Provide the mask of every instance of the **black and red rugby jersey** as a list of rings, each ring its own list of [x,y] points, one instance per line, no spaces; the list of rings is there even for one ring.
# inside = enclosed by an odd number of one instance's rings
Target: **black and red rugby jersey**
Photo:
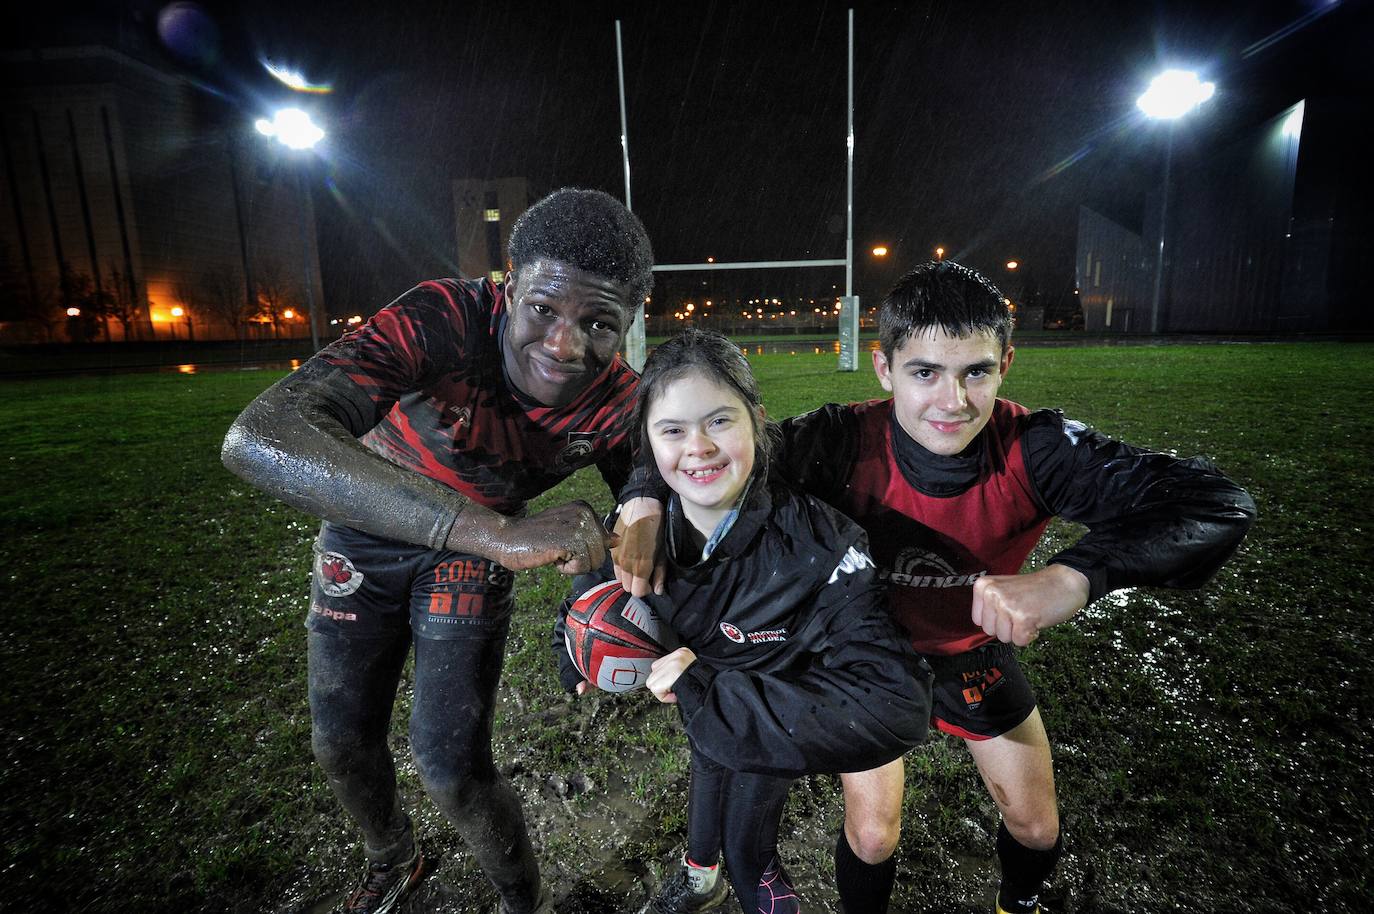
[[[502,287],[489,280],[443,279],[423,282],[321,352],[319,357],[340,369],[372,399],[381,420],[359,440],[389,461],[442,483],[485,506],[508,515],[523,511],[527,501],[559,483],[576,469],[596,463],[614,492],[620,490],[631,468],[629,430],[639,377],[619,355],[577,400],[563,407],[545,407],[523,396],[504,377],[501,339],[507,309]]]
[[[988,423],[964,454],[934,455],[915,442],[897,423],[891,399],[846,405],[831,404],[784,422],[780,469],[789,479],[850,516],[867,531],[873,557],[886,576],[891,611],[918,651],[935,655],[957,654],[993,640],[971,619],[972,585],[980,576],[1017,574],[1053,516],[1088,525],[1088,532],[1079,541],[1048,559],[1082,572],[1089,580],[1089,601],[1126,586],[1198,587],[1207,581],[1237,548],[1255,515],[1254,501],[1204,458],[1180,458],[1115,441],[1053,410],[1029,411],[1014,402],[998,399]]]

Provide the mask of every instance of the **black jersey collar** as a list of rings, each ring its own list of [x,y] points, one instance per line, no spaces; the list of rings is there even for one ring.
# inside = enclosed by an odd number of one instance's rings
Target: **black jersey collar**
[[[965,450],[956,455],[949,456],[932,453],[917,442],[903,429],[893,408],[889,415],[890,432],[897,465],[904,479],[922,494],[934,497],[950,497],[961,494],[973,486],[982,474],[984,465],[986,428],[979,433]]]

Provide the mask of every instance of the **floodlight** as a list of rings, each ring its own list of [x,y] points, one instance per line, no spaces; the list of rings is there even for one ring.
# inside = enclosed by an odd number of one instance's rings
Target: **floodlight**
[[[1216,88],[1215,83],[1201,81],[1196,72],[1176,69],[1170,69],[1155,77],[1146,91],[1137,100],[1137,107],[1150,118],[1169,120],[1176,119],[1185,115],[1213,96]]]

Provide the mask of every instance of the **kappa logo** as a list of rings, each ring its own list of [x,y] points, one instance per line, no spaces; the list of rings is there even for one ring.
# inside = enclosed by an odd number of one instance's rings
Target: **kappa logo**
[[[890,571],[886,574],[886,578],[894,583],[912,587],[945,588],[949,587],[970,586],[979,578],[987,574],[986,570],[970,573],[961,573],[943,557],[934,552],[919,548],[908,548],[899,553]]]
[[[317,557],[315,566],[316,578],[323,592],[332,597],[348,596],[356,592],[362,584],[364,576],[345,555],[334,552],[324,552]]]
[[[577,469],[588,464],[593,456],[594,442],[598,433],[590,432],[570,432],[568,436],[570,442],[560,450],[555,459],[555,465],[560,469],[567,471]]]
[[[845,555],[832,573],[827,583],[835,583],[841,574],[852,574],[864,568],[874,567],[874,562],[867,553],[861,551],[851,545]]]
[[[343,621],[350,622],[357,621],[357,613],[340,611],[336,610],[316,604],[312,604],[311,609],[312,613],[337,621]]]
[[[743,644],[746,640],[744,634],[735,626],[728,622],[721,622],[719,627],[721,631],[727,638],[733,642]]]

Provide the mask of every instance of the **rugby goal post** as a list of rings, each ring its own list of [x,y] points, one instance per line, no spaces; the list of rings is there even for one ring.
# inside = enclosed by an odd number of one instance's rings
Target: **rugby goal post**
[[[845,266],[845,294],[840,300],[838,339],[840,348],[837,371],[854,371],[858,370],[859,326],[859,301],[852,291],[853,261],[853,167],[855,146],[854,125],[854,16],[852,7],[848,12],[848,62],[846,161],[847,177],[845,258],[828,259],[660,264],[653,266],[654,272],[673,272],[754,269],[784,269]],[[623,63],[621,22],[617,19],[615,23],[616,52],[621,128],[621,140],[626,207],[632,211],[631,187],[626,104]],[[643,302],[625,337],[625,358],[637,372],[642,370],[647,353]]]

